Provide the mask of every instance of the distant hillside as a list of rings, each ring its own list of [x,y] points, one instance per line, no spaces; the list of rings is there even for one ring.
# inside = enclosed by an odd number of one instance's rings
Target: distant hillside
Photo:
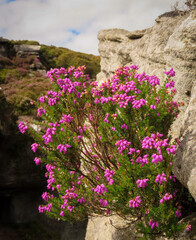
[[[77,67],[82,65],[86,65],[86,73],[90,75],[90,78],[95,78],[97,73],[100,71],[100,57],[92,55],[73,51],[66,48],[51,46],[41,45],[36,41],[30,41],[26,40],[18,41],[10,41],[6,39],[0,38],[0,85],[5,95],[7,101],[13,105],[18,115],[26,115],[33,114],[35,111],[34,105],[31,104],[45,91],[50,88],[50,80],[45,77],[46,71],[52,68],[56,68],[73,66]]]

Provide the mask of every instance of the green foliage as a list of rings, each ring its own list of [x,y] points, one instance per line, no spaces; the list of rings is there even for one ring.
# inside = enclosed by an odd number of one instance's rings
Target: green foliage
[[[10,69],[0,69],[0,84],[5,83],[5,79],[8,74],[10,73]]]
[[[10,42],[15,45],[20,45],[24,44],[33,45],[39,45],[39,42],[38,41],[28,40],[11,40]]]
[[[61,67],[68,68],[68,66],[73,66],[77,67],[83,65],[87,66],[86,67],[86,73],[90,75],[91,78],[95,78],[96,74],[100,71],[100,57],[89,54],[82,53],[69,50],[70,49],[60,47],[60,48],[54,47],[56,46],[51,46],[41,45],[41,52],[43,57],[43,61],[47,69],[54,68],[59,68]]]
[[[3,68],[12,66],[13,64],[11,60],[12,59],[10,59],[6,57],[0,57],[0,69],[4,69]]]
[[[50,83],[49,79],[42,77],[42,78],[33,76],[35,77],[28,77],[30,78],[25,77],[18,79],[15,78],[15,81],[12,80],[4,86],[4,92],[8,101],[14,106],[16,112],[20,115],[30,115],[35,114],[35,105],[33,105],[33,102],[36,101],[41,92],[46,92],[48,88],[49,90]],[[16,80],[18,84],[16,86]]]
[[[86,64],[87,68],[86,71],[91,77],[95,78],[96,74],[100,71],[100,58],[97,56],[75,52],[65,48],[59,48],[52,46],[41,45],[41,55],[39,60],[36,56],[31,55],[24,58],[18,57],[6,58],[4,57],[0,58],[0,83],[2,87],[6,97],[9,102],[14,105],[16,111],[18,115],[34,114],[35,110],[34,105],[30,104],[31,100],[35,101],[39,97],[41,92],[44,92],[48,90],[49,80],[45,78],[41,72],[37,71],[36,66],[37,60],[40,67],[41,65],[43,69],[47,69],[59,67],[66,67],[69,65],[77,66]],[[13,44],[21,44],[40,45],[37,41],[20,40],[16,41],[9,41]],[[32,70],[32,65],[33,63],[35,66]]]
[[[156,76],[150,76],[136,73],[137,66],[118,68],[113,78],[98,87],[96,82],[92,81],[83,73],[84,67],[52,70],[47,74],[52,80],[54,88],[39,100],[43,103],[38,105],[38,114],[42,120],[32,122],[39,127],[38,132],[27,123],[20,123],[20,129],[23,134],[26,129],[37,142],[32,145],[32,149],[35,153],[38,147],[39,157],[34,159],[37,165],[40,161],[46,163],[48,182],[47,188],[52,190],[41,195],[47,201],[47,205],[39,207],[40,212],[44,212],[50,216],[64,220],[75,221],[83,220],[89,215],[99,214],[104,215],[117,214],[125,219],[129,219],[130,224],[136,223],[137,231],[143,233],[144,239],[154,239],[162,234],[168,237],[176,237],[184,225],[182,224],[177,225],[178,219],[181,215],[181,204],[177,196],[175,178],[172,173],[172,165],[173,155],[176,151],[176,145],[169,143],[168,134],[171,124],[177,116],[179,103],[172,100],[176,91],[171,77],[174,73],[173,69],[166,73],[168,76],[163,86],[156,88],[160,81]]]

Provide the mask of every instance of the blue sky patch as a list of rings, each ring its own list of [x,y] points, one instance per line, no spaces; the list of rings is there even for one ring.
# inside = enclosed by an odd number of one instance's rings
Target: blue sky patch
[[[74,29],[70,29],[69,31],[75,35],[80,35],[80,32]]]
[[[17,1],[15,0],[6,0],[7,3]]]

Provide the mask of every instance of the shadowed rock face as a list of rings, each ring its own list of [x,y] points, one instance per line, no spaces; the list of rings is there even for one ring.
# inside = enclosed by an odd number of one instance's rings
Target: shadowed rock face
[[[99,45],[99,49],[101,60],[101,71],[97,76],[97,80],[101,82],[112,76],[116,68],[126,65],[136,64],[140,67],[139,71],[152,75],[157,75],[161,80],[165,79],[164,71],[168,71],[172,67],[176,72],[175,80],[177,92],[176,97],[177,100],[185,103],[178,118],[174,123],[172,127],[171,132],[173,138],[179,138],[182,142],[181,147],[178,148],[177,155],[175,160],[173,169],[174,173],[182,184],[187,187],[196,201],[196,189],[195,185],[196,175],[196,110],[196,87],[194,87],[196,82],[196,10],[193,11],[185,14],[164,14],[156,19],[155,25],[150,28],[138,31],[131,32],[121,29],[114,29],[102,30],[98,33]]]
[[[33,159],[33,154],[31,153],[30,146],[32,142],[30,138],[19,133],[16,122],[17,118],[13,113],[13,109],[11,105],[7,103],[1,90],[0,93],[0,163],[1,167],[0,168],[0,200],[2,204],[0,204],[1,212],[1,216],[0,221],[5,222],[26,222],[35,219],[36,214],[38,218],[38,211],[37,211],[39,199],[42,192],[43,186],[45,180],[44,173],[41,173],[40,169],[35,166]]]
[[[11,48],[9,40],[5,39],[1,37],[0,38],[0,57],[9,57],[10,55],[10,48]]]

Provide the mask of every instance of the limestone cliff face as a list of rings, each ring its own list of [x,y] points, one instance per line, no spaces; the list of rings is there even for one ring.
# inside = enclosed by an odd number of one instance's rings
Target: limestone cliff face
[[[196,148],[196,87],[195,85],[196,81],[196,9],[190,13],[182,14],[176,14],[172,12],[164,14],[156,19],[154,26],[150,28],[138,31],[131,32],[120,29],[101,30],[98,34],[99,44],[99,49],[101,60],[101,70],[96,79],[101,82],[112,76],[115,69],[121,66],[135,64],[140,66],[139,71],[152,75],[157,75],[161,80],[166,79],[163,72],[173,67],[176,72],[175,80],[177,92],[176,99],[184,102],[184,106],[177,120],[173,125],[172,130],[172,134],[173,138],[179,137],[182,142],[181,146],[178,150],[174,165],[174,173],[183,185],[187,187],[196,201]]]

